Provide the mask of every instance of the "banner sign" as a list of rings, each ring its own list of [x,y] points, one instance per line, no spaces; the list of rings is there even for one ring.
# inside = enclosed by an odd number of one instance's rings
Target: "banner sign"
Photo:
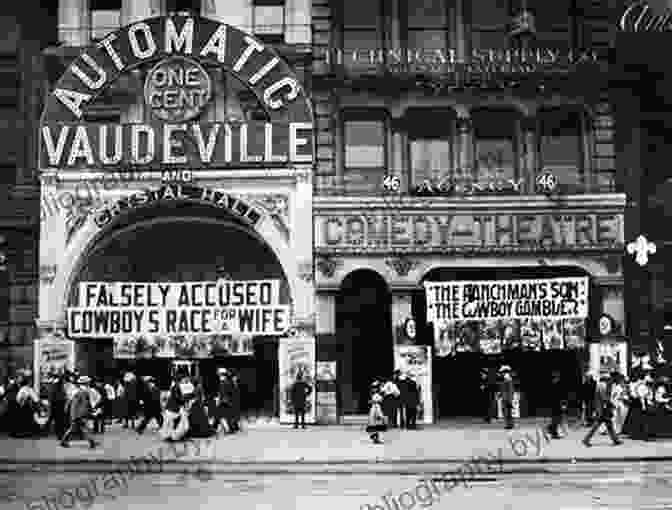
[[[132,166],[136,167],[163,169],[168,166],[196,168],[212,166],[223,167],[270,166],[312,162],[312,125],[308,123],[275,124],[260,122],[233,124],[215,122],[209,123],[157,124],[92,124],[48,123],[41,127],[40,168],[57,167],[63,169],[86,168],[109,169]]]
[[[558,278],[526,280],[432,282],[425,282],[427,305],[427,321],[443,323],[447,322],[492,319],[585,319],[588,314],[588,277]]]
[[[401,370],[402,372],[410,375],[420,388],[422,408],[422,423],[429,424],[433,423],[432,386],[432,381],[431,364],[432,358],[430,346],[405,345],[397,345],[395,348],[395,369]]]
[[[314,337],[303,334],[280,339],[279,346],[279,371],[280,397],[279,414],[281,423],[293,423],[294,417],[291,401],[291,388],[295,381],[298,372],[303,373],[303,380],[310,385],[312,391],[307,400],[305,419],[307,423],[315,423],[316,417],[316,394],[315,381],[316,349]]]
[[[453,213],[433,214],[418,214],[403,211],[392,214],[362,214],[316,215],[315,220],[315,240],[317,248],[358,251],[385,252],[398,248],[425,253],[431,249],[441,250],[467,247],[489,251],[498,248],[525,246],[535,249],[554,247],[564,250],[567,246],[600,247],[624,245],[623,214],[597,214],[573,213],[551,214],[457,214]]]
[[[35,390],[39,392],[41,385],[52,375],[64,373],[66,371],[72,372],[75,368],[75,343],[71,340],[53,337],[34,340],[34,371],[35,377],[34,384]]]
[[[240,334],[275,336],[284,334],[289,326],[290,306],[279,304],[279,280],[258,280],[250,281],[193,282],[175,283],[131,282],[81,282],[79,286],[79,306],[67,308],[68,333],[70,337],[91,338],[101,338],[145,335]]]

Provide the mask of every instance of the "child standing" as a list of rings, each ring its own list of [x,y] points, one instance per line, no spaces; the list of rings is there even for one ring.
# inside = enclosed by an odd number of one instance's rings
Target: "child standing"
[[[366,429],[374,444],[382,444],[383,442],[380,437],[380,433],[387,430],[387,421],[382,409],[382,405],[383,398],[380,392],[380,383],[376,381],[372,385],[371,392],[372,392],[368,422]]]

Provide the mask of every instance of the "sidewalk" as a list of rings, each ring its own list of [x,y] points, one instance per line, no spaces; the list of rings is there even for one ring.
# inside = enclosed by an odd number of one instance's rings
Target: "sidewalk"
[[[672,460],[672,439],[647,442],[625,439],[622,446],[612,446],[607,436],[596,434],[589,449],[580,442],[587,429],[570,429],[567,438],[547,442],[539,431],[547,421],[538,419],[523,420],[511,431],[504,430],[501,423],[486,424],[478,421],[450,421],[415,431],[391,430],[384,435],[385,445],[373,445],[360,426],[339,425],[310,427],[306,430],[295,430],[285,425],[247,425],[241,434],[220,436],[196,458],[192,450],[176,462],[183,463],[208,462],[216,465],[331,464],[423,464],[465,462],[477,455],[499,458],[500,453],[505,463],[546,463]],[[103,436],[97,436],[102,446],[90,451],[84,442],[73,442],[70,448],[62,448],[54,437],[35,439],[0,438],[0,465],[52,464],[57,465],[119,463],[129,459],[157,452],[166,445],[151,428],[143,436],[114,424]],[[168,464],[176,457],[166,457]],[[517,455],[511,442],[516,442]]]

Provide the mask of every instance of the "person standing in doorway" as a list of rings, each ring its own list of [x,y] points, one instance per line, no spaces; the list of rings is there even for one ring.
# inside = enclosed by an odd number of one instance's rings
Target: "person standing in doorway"
[[[500,373],[503,379],[500,385],[503,412],[505,420],[505,429],[514,429],[513,411],[514,391],[514,386],[512,376],[512,370],[510,366],[505,365],[500,368]]]
[[[399,389],[393,377],[385,382],[381,390],[383,399],[382,406],[383,411],[387,419],[388,426],[392,428],[397,426],[397,416],[400,393]],[[395,371],[395,377],[398,372],[399,371]]]
[[[609,377],[605,376],[600,381],[597,386],[595,401],[595,406],[597,417],[591,429],[582,441],[584,445],[588,447],[592,446],[590,441],[602,423],[605,425],[608,433],[614,445],[618,445],[623,443],[617,437],[613,425],[613,403],[611,398],[612,382]]]
[[[410,374],[406,374],[405,380],[406,392],[407,393],[405,405],[406,426],[408,430],[413,430],[417,429],[418,406],[420,405],[420,388]]]
[[[308,383],[304,381],[304,377],[303,372],[299,371],[296,376],[296,379],[291,388],[291,401],[295,417],[294,428],[298,429],[300,423],[302,429],[306,429],[305,420],[305,416],[307,404],[307,399],[313,390]]]
[[[214,427],[216,431],[224,429],[229,433],[233,433],[232,418],[232,414],[233,388],[231,378],[226,368],[218,368],[218,373],[219,381],[215,398],[215,406],[216,406]]]
[[[380,437],[381,433],[387,430],[387,418],[383,411],[382,405],[383,399],[381,392],[381,386],[379,381],[374,381],[371,386],[371,393],[370,406],[366,429],[366,430],[374,444],[382,444],[383,442]]]

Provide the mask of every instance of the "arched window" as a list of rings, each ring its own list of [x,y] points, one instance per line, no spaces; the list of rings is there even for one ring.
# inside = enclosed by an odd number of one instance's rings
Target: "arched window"
[[[582,130],[583,116],[580,111],[570,108],[552,108],[539,111],[540,128],[539,139],[539,152],[542,171],[550,171],[557,177],[561,185],[568,191],[576,191],[583,190],[587,182],[584,165],[583,128]]]
[[[514,110],[479,109],[471,112],[473,127],[474,153],[474,166],[473,171],[476,178],[484,181],[496,179],[514,180],[520,177],[517,162],[517,127],[519,114]]]
[[[439,181],[453,175],[455,116],[454,110],[414,109],[407,112],[406,121],[409,144],[410,181],[412,186],[421,184],[424,180]]]

